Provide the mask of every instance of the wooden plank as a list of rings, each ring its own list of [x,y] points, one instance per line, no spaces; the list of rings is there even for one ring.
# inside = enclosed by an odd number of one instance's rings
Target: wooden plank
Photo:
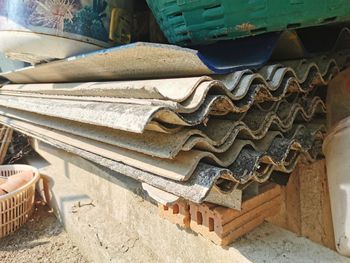
[[[324,235],[322,239],[322,244],[329,248],[333,250],[336,250],[336,245],[334,233],[333,223],[331,209],[330,197],[329,193],[328,182],[327,178],[325,162],[322,163],[324,163],[323,168],[323,174],[321,182],[321,191],[322,195],[321,199],[321,203],[323,219],[321,226],[323,226],[323,231]]]
[[[294,172],[292,174],[289,179],[288,185],[287,185],[285,193],[286,209],[286,215],[287,229],[297,234],[297,235],[301,235],[301,216],[300,183],[300,166],[298,166]]]
[[[286,206],[286,187],[282,186],[281,189],[281,195],[282,201],[281,206],[279,212],[271,217],[270,217],[265,220],[275,225],[285,229],[288,229],[287,225]]]
[[[8,129],[4,126],[1,126],[0,131],[0,140],[3,140],[3,138],[7,130]]]
[[[12,139],[13,131],[11,128],[7,128],[5,132],[4,136],[1,142],[0,151],[0,164],[3,164],[6,156],[7,151]]]
[[[282,197],[283,201],[279,213],[273,216],[268,218],[267,221],[271,223],[293,232],[297,234],[297,235],[301,235],[301,221],[300,198],[300,193],[299,170],[299,166],[297,166],[294,172],[290,176],[287,186],[282,187]]]
[[[320,161],[308,166],[300,165],[300,169],[303,171],[300,177],[300,183],[301,209],[302,235],[315,242],[335,250],[335,245],[333,227],[330,204],[325,162],[324,161]]]
[[[296,169],[292,174],[289,182],[287,186],[282,188],[282,194],[284,198],[280,212],[275,216],[268,218],[269,222],[300,235],[329,248],[335,250],[335,246],[333,226],[328,187],[325,163],[326,161],[322,160],[310,165],[300,163]]]

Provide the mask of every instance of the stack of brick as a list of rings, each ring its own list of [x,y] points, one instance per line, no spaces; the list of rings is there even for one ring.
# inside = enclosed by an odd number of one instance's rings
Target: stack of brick
[[[281,190],[280,186],[270,184],[261,188],[260,194],[248,199],[243,202],[241,211],[220,206],[208,203],[197,204],[185,201],[180,201],[170,206],[159,205],[160,216],[165,219],[184,228],[189,228],[195,232],[200,234],[217,244],[222,245],[228,245],[238,238],[248,233],[263,223],[265,219],[278,213],[280,209],[282,201]]]

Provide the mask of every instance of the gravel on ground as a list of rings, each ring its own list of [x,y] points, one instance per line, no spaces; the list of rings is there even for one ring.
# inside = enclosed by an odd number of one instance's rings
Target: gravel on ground
[[[57,219],[47,206],[39,200],[35,205],[35,210],[31,219],[21,228],[14,233],[4,238],[0,239],[0,262],[13,263],[43,262],[58,263],[86,263],[88,262],[81,254],[76,246],[72,242]]]

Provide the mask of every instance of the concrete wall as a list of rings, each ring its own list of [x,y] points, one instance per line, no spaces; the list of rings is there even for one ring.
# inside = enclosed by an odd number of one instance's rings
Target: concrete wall
[[[40,167],[49,185],[51,203],[70,235],[85,255],[93,262],[234,262],[350,262],[346,259],[326,248],[317,245],[306,239],[297,237],[293,234],[267,223],[258,229],[228,247],[220,247],[190,231],[186,231],[158,217],[156,205],[150,201],[141,188],[140,183],[81,158],[54,148],[42,143],[34,142],[35,147],[38,153],[46,159],[48,164],[34,160],[30,162]]]

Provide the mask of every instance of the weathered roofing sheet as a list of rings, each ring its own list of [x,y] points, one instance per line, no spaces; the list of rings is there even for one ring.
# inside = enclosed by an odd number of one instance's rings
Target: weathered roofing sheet
[[[267,63],[271,57],[276,60],[289,59],[295,59],[309,56],[311,53],[335,51],[349,47],[349,30],[345,28],[339,32],[339,35],[327,34],[322,27],[313,31],[319,31],[312,34],[312,40],[305,37],[299,38],[296,32],[273,33],[254,38],[256,45],[247,45],[244,41],[253,41],[249,38],[236,41],[229,41],[209,48],[205,47],[200,51],[169,45],[146,43],[138,43],[112,48],[35,66],[16,71],[1,74],[2,77],[14,83],[65,82],[92,81],[127,79],[144,79],[158,77],[179,77],[218,74],[224,74],[235,71],[248,68],[258,69]],[[317,46],[318,42],[325,44],[327,50],[322,50]],[[327,41],[322,41],[325,35],[329,36]]]
[[[323,72],[313,64],[298,62],[298,69],[302,71],[303,65],[308,70],[299,76],[290,68],[274,65],[266,68],[259,74],[238,74],[239,78],[233,76],[227,76],[221,81],[210,79],[208,77],[184,79],[179,79],[180,86],[175,79],[151,80],[149,85],[144,81],[135,84],[125,83],[115,83],[116,87],[114,96],[120,95],[125,97],[131,91],[129,96],[143,96],[153,99],[117,98],[107,102],[100,97],[96,97],[98,91],[102,93],[105,89],[109,97],[113,84],[97,84],[100,88],[92,88],[95,84],[82,84],[84,88],[77,88],[75,96],[61,95],[69,94],[70,90],[55,84],[38,86],[28,85],[6,85],[2,87],[1,92],[0,105],[38,113],[51,116],[132,132],[141,133],[146,129],[166,132],[177,131],[178,126],[190,126],[197,125],[203,122],[207,122],[209,117],[213,115],[226,115],[231,112],[245,112],[255,103],[261,101],[277,101],[285,97],[287,92],[308,92],[318,85],[326,85],[331,77],[341,69],[333,63],[331,59],[324,62],[327,66]],[[169,88],[174,81],[174,88],[179,89],[177,94],[174,89]],[[75,90],[77,84],[69,84]],[[229,83],[235,83],[232,87]],[[92,92],[90,97],[88,92]]]
[[[250,70],[244,70],[225,75],[220,75],[197,77],[124,81],[77,83],[30,84],[24,85],[17,84],[7,85],[2,88],[2,92],[18,92],[39,95],[44,95],[81,96],[82,100],[106,99],[110,101],[127,103],[127,101],[120,98],[148,100],[153,99],[149,104],[167,106],[175,105],[172,109],[182,113],[186,109],[198,107],[198,104],[202,103],[208,93],[218,95],[225,95],[234,101],[240,101],[245,98],[245,102],[251,100],[246,96],[259,95],[259,92],[266,94],[264,98],[271,98],[271,100],[278,100],[287,92],[306,92],[316,85],[326,85],[331,78],[344,67],[348,65],[350,58],[350,51],[344,51],[335,56],[322,56],[307,60],[283,61],[278,64],[268,65],[260,69],[255,73]],[[176,104],[176,102],[182,104],[181,106]],[[135,100],[136,105],[139,102]]]
[[[243,187],[249,184],[266,182],[275,171],[290,173],[302,155],[312,162],[317,156],[325,133],[324,118],[326,109],[324,102],[328,82],[350,62],[350,49],[307,60],[291,60],[264,66],[255,71],[247,69],[224,75],[163,79],[80,83],[12,84],[3,85],[0,89],[0,122],[55,146],[74,153],[150,185],[160,198],[165,190],[166,199],[173,200],[181,197],[196,202],[209,201],[227,205],[237,199],[237,187]],[[59,67],[70,61],[66,60],[43,65],[33,69],[49,67],[55,65]],[[88,56],[72,60],[73,65],[93,58]],[[171,55],[190,51],[173,49]],[[144,50],[145,46],[136,44],[133,48]],[[113,50],[118,56],[127,51]],[[105,68],[101,64],[102,76],[106,76]],[[162,46],[146,48],[168,49]],[[77,79],[86,75],[80,71]],[[158,50],[159,54],[164,55],[164,50]]]
[[[216,182],[220,178],[220,184],[223,184],[223,181],[228,181],[232,180],[232,175],[229,169],[216,167],[205,163],[200,163],[188,181],[174,181],[133,167],[99,155],[95,149],[91,145],[86,149],[84,149],[79,137],[56,132],[37,125],[33,125],[25,122],[16,120],[2,116],[0,116],[0,123],[13,128],[33,137],[59,148],[78,155],[82,157],[137,180],[148,184],[172,194],[192,201],[198,203],[205,201]],[[235,187],[231,187],[229,191],[227,188],[227,193],[233,191]],[[73,141],[75,141],[77,146],[74,145]],[[218,184],[216,187],[220,187]]]
[[[281,139],[285,137],[279,132],[268,132],[264,138],[253,142],[249,140],[240,140],[236,139],[228,149],[228,150],[222,153],[215,153],[199,150],[181,151],[172,159],[159,158],[152,156],[140,153],[106,143],[93,140],[87,138],[69,133],[70,137],[79,137],[78,143],[67,135],[65,140],[75,146],[86,149],[94,149],[100,155],[126,164],[173,180],[184,181],[188,180],[198,165],[200,161],[204,160],[225,167],[230,167],[236,162],[240,162],[239,158],[243,159],[245,158],[241,153],[243,149],[253,149],[252,154],[257,158],[250,170],[244,170],[249,174],[248,179],[258,169],[261,160],[276,166],[284,166],[285,159],[292,150],[296,150],[307,151],[313,145],[309,145],[313,140],[313,136],[309,135],[315,133],[309,128],[305,128],[301,126],[291,134],[289,138]],[[243,176],[240,172],[236,174],[232,173],[233,180],[239,182]],[[270,146],[278,147],[281,151],[270,156]],[[51,129],[51,133],[61,134],[62,132]],[[317,126],[316,131],[321,127]],[[308,145],[303,141],[309,142]],[[7,112],[4,108],[3,112]],[[281,145],[285,145],[284,149]]]
[[[206,124],[192,129],[186,128],[173,134],[168,134],[151,131],[146,131],[142,134],[131,133],[119,130],[115,130],[94,125],[85,124],[81,121],[76,122],[17,110],[0,106],[0,113],[9,117],[17,118],[48,127],[74,134],[138,152],[161,158],[173,158],[181,151],[188,151],[195,148],[197,149],[219,153],[226,152],[237,138],[257,140],[263,138],[270,129],[285,132],[292,129],[294,122],[296,118],[306,121],[310,121],[314,114],[325,113],[325,106],[323,101],[318,97],[314,97],[306,100],[302,98],[292,103],[285,101],[275,103],[276,107],[271,111],[261,111],[257,108],[250,111],[241,119],[237,120],[219,119],[210,119]]]

